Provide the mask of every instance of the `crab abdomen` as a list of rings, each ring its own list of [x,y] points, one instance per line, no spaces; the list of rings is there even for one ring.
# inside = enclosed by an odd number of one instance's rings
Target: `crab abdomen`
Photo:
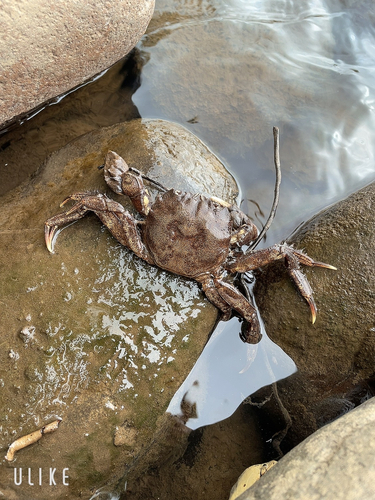
[[[174,273],[189,277],[194,277],[200,274],[218,268],[226,259],[228,254],[231,234],[231,224],[229,210],[210,199],[200,195],[193,195],[189,193],[181,193],[171,190],[156,198],[146,219],[145,232],[145,243],[158,266]]]

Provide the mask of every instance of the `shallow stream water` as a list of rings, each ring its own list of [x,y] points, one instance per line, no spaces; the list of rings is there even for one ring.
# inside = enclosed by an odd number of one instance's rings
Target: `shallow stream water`
[[[145,35],[131,56],[121,61],[99,78],[41,111],[31,119],[0,136],[0,172],[3,179],[2,192],[9,190],[35,170],[49,153],[58,149],[79,135],[99,127],[138,117],[166,119],[182,124],[208,145],[224,162],[239,183],[241,207],[261,226],[265,221],[272,203],[274,182],[272,126],[280,127],[282,180],[278,213],[262,247],[286,239],[295,228],[319,211],[374,180],[375,176],[373,131],[375,127],[374,103],[375,93],[375,8],[371,1],[303,0],[298,2],[275,0],[157,0],[154,17]],[[187,390],[191,401],[197,403],[198,417],[187,424],[193,428],[220,420],[232,414],[241,401],[260,387],[287,376],[295,370],[294,362],[264,335],[260,345],[248,346],[239,341],[239,322],[234,319],[225,324],[220,323],[186,383],[171,402],[170,410],[178,413],[181,397]],[[324,261],[324,255],[313,255],[316,259]]]
[[[181,123],[205,141],[225,163],[238,180],[241,190],[241,207],[261,225],[267,216],[272,202],[274,185],[274,169],[272,159],[272,126],[280,127],[282,180],[278,213],[263,246],[284,240],[298,226],[319,211],[372,181],[375,176],[373,131],[375,126],[374,105],[374,8],[370,2],[308,1],[200,1],[180,2],[172,8],[169,0],[157,2],[154,18],[140,47],[144,64],[141,75],[142,84],[132,97],[141,117],[159,117]],[[176,413],[179,397],[190,389],[198,406],[198,419],[187,424],[196,427],[229,416],[248,392],[293,372],[293,362],[266,338],[255,348],[242,345],[238,338],[238,321],[220,325],[186,384],[176,396]],[[193,385],[199,379],[204,383]]]

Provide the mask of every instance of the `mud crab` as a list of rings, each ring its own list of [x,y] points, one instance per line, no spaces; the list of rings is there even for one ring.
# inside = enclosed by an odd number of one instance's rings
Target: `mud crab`
[[[129,168],[125,160],[111,150],[105,158],[104,175],[106,182],[115,193],[128,195],[136,211],[144,218],[139,221],[121,205],[103,194],[81,192],[69,196],[61,205],[69,201],[75,202],[72,208],[47,220],[45,224],[45,239],[48,250],[52,252],[59,227],[80,219],[90,212],[94,212],[117,240],[146,262],[176,274],[190,278],[200,283],[206,296],[222,313],[222,320],[229,320],[233,310],[246,320],[240,336],[244,342],[255,343],[260,339],[260,331],[256,310],[246,297],[233,285],[224,279],[226,273],[244,273],[258,268],[277,260],[283,259],[288,272],[311,309],[313,324],[316,317],[316,308],[310,286],[299,265],[314,266],[336,269],[330,265],[315,261],[303,253],[285,244],[277,244],[265,249],[255,251],[248,245],[258,237],[258,230],[249,217],[237,207],[217,198],[170,189],[160,193],[152,204],[140,172]]]

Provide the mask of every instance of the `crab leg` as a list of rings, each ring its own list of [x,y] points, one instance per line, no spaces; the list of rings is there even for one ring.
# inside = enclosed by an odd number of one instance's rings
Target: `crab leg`
[[[125,160],[116,153],[112,151],[109,151],[106,156],[104,167],[104,176],[107,183],[113,191],[119,194],[127,195],[131,200],[136,210],[142,215],[147,215],[149,208],[149,194],[143,183],[142,177],[140,172],[136,173],[130,170]]]
[[[243,294],[232,285],[218,278],[214,278],[214,284],[216,289],[222,298],[247,321],[247,326],[240,336],[243,341],[249,343],[258,343],[261,337],[260,327],[255,307],[247,300]]]
[[[110,199],[106,195],[87,193],[77,193],[64,200],[63,205],[68,201],[72,200],[77,202],[68,210],[49,219],[45,223],[45,239],[48,250],[53,253],[54,242],[60,227],[77,220],[85,216],[90,211],[94,212],[102,222],[119,242],[134,252],[139,257],[151,264],[155,264],[153,260],[142,241],[139,228],[139,221],[136,221],[130,213],[126,211],[122,205]]]
[[[254,307],[239,290],[229,283],[226,282],[220,278],[209,275],[205,275],[195,279],[202,284],[203,290],[210,301],[219,309],[223,312],[222,320],[228,320],[232,309],[236,310],[246,321],[246,326],[242,331],[240,336],[243,341],[249,343],[258,343],[261,337],[259,321],[258,321],[256,309]]]
[[[221,296],[214,284],[214,282],[210,274],[201,277],[197,280],[202,284],[202,288],[205,294],[209,301],[215,305],[222,313],[221,321],[226,321],[230,319],[232,312],[232,308]]]
[[[255,251],[251,253],[244,253],[238,256],[234,262],[227,265],[225,268],[231,272],[238,272],[242,273],[262,267],[274,261],[284,259],[286,267],[288,272],[301,294],[309,305],[312,316],[312,323],[315,323],[317,310],[313,297],[313,293],[311,287],[306,278],[300,269],[301,264],[311,267],[319,267],[336,270],[334,266],[320,262],[315,261],[305,254],[285,244],[278,244],[266,249]]]
[[[45,222],[45,240],[47,248],[52,254],[53,252],[55,240],[58,234],[60,226],[64,226],[68,224],[76,221],[85,216],[88,211],[81,205],[76,204],[73,208],[50,218]],[[78,193],[72,196],[77,197],[74,199],[84,198],[85,193]],[[68,197],[60,204],[60,208],[68,201],[74,197]]]

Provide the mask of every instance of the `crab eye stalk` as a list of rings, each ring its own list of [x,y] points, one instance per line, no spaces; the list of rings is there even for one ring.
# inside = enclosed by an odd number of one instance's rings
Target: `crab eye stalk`
[[[118,194],[124,194],[121,186],[122,182],[122,176],[129,171],[129,167],[123,158],[113,151],[109,151],[106,156],[105,160],[104,169],[104,177],[106,182],[113,191]]]

